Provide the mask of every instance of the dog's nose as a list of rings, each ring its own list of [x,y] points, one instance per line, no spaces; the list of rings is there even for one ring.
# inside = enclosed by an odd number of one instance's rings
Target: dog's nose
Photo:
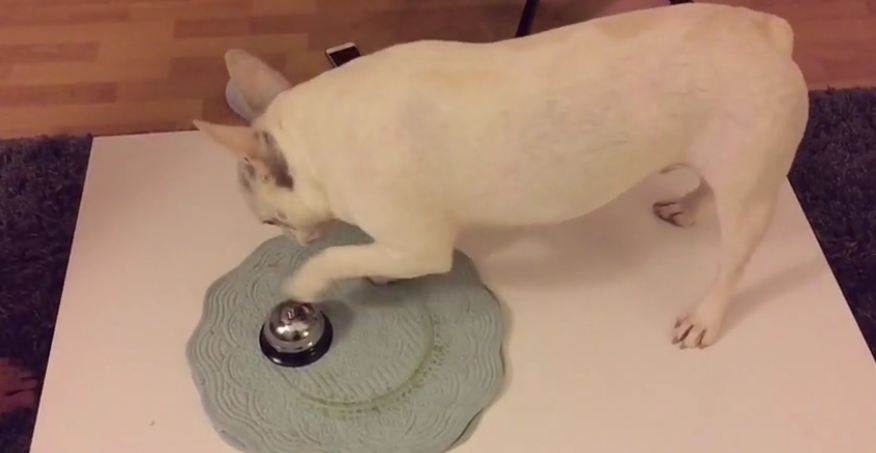
[[[307,246],[317,240],[322,238],[323,234],[319,231],[305,231],[287,230],[287,235],[290,235],[298,243],[303,246]]]
[[[292,231],[292,234],[294,238],[300,245],[304,246],[308,245],[309,241],[309,235],[298,231]]]
[[[315,230],[308,235],[306,240],[308,244],[319,240],[323,238],[324,234],[324,232],[320,230]]]

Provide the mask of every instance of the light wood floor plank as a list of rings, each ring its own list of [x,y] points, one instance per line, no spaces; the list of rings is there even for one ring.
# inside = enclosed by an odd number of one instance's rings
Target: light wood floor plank
[[[61,132],[108,134],[191,129],[191,118],[202,117],[216,121],[239,122],[226,108],[222,92],[226,81],[222,56],[229,47],[241,48],[259,54],[297,83],[328,69],[324,48],[354,40],[364,52],[372,52],[396,43],[425,38],[452,39],[482,42],[510,37],[514,32],[524,0],[31,0],[0,0],[0,138]],[[713,0],[722,3],[750,7],[784,16],[795,28],[795,55],[811,87],[876,86],[876,0]],[[534,28],[538,31],[617,12],[665,4],[665,0],[543,0]]]

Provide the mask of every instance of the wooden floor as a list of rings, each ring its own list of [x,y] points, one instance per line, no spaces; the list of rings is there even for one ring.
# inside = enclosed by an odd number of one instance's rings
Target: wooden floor
[[[367,53],[391,44],[421,38],[441,38],[480,41],[494,40],[512,36],[524,0],[21,0],[0,0],[0,138],[59,133],[92,133],[97,135],[189,129],[191,119],[233,120],[224,104],[223,91],[226,78],[220,57],[228,47],[242,47],[262,56],[298,82],[328,69],[323,49],[352,39]],[[780,14],[791,22],[796,31],[797,56],[812,87],[876,85],[876,0],[727,0],[721,2],[742,5]],[[539,30],[619,11],[664,4],[663,0],[544,0],[535,28]]]

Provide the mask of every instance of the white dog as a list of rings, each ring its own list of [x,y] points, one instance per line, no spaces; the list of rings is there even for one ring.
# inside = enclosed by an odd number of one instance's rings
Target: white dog
[[[281,75],[244,51],[232,50],[225,55],[232,83],[255,114],[250,127],[236,127],[197,122],[197,126],[240,157],[240,181],[252,207],[262,221],[282,226],[302,243],[318,238],[325,226],[336,218],[358,226],[375,239],[372,244],[328,248],[305,264],[284,286],[291,298],[316,302],[335,280],[364,277],[402,279],[449,271],[457,233],[466,227],[527,225],[567,221],[601,206],[655,172],[684,165],[702,176],[699,188],[675,200],[657,202],[653,207],[658,217],[679,226],[692,225],[706,200],[714,200],[722,235],[720,269],[706,297],[676,321],[673,339],[684,347],[704,347],[717,340],[724,315],[745,266],[768,225],[778,191],[787,174],[809,117],[807,87],[792,57],[792,30],[784,19],[742,8],[699,4],[657,8],[602,18],[522,38],[483,44],[426,40],[392,47],[348,63],[293,88]]]

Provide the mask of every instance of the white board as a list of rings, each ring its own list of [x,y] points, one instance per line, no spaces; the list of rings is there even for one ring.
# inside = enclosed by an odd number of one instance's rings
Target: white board
[[[487,411],[473,437],[455,451],[519,453],[644,452],[698,453],[739,452],[872,452],[876,446],[876,366],[789,186],[783,190],[777,214],[763,247],[755,255],[720,342],[707,350],[678,350],[669,343],[673,315],[702,295],[716,267],[717,234],[714,218],[685,231],[653,219],[649,205],[679,182],[674,176],[653,179],[588,217],[560,226],[513,232],[476,232],[463,238],[463,248],[475,259],[485,281],[505,303],[511,327],[506,349],[509,375],[503,396]],[[232,452],[213,430],[203,411],[185,359],[185,344],[198,321],[205,288],[277,231],[260,225],[249,215],[235,186],[234,161],[198,134],[186,132],[95,139],[32,448],[33,453],[170,452]]]

